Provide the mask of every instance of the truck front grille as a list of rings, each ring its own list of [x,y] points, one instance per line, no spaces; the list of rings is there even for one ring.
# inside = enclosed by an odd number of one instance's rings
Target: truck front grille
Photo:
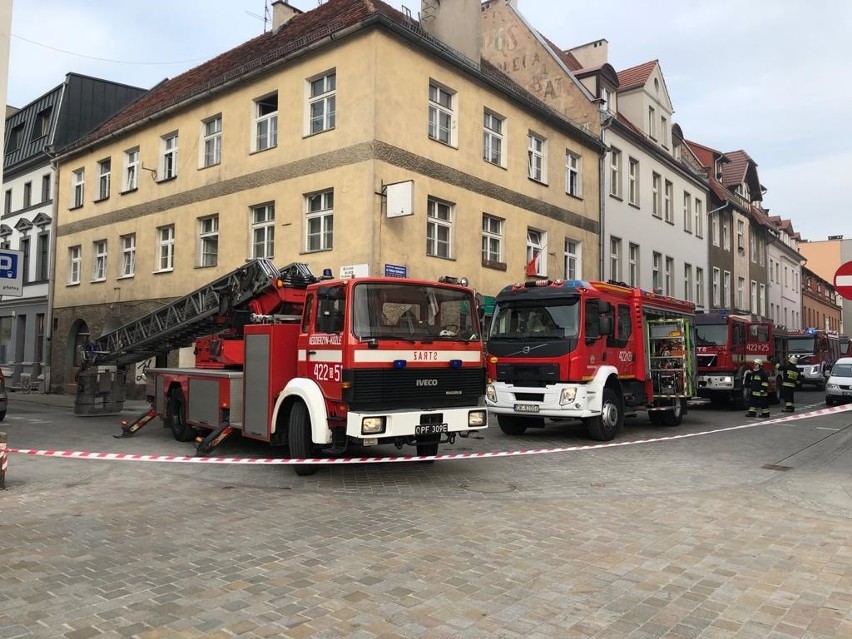
[[[344,381],[350,381],[352,385],[344,394],[343,399],[348,402],[350,410],[357,411],[403,408],[438,408],[476,405],[484,393],[485,373],[484,368],[445,368],[360,369],[344,371]]]

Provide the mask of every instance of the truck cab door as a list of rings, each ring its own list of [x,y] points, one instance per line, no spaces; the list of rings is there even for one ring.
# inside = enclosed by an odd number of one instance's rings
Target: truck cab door
[[[304,353],[304,358],[300,358],[300,364],[304,363],[304,376],[315,381],[322,391],[327,400],[340,400],[342,396],[341,386],[343,367],[344,331],[346,324],[346,302],[345,287],[340,283],[318,287],[306,300],[305,312],[303,316],[303,329],[300,335],[299,350]]]

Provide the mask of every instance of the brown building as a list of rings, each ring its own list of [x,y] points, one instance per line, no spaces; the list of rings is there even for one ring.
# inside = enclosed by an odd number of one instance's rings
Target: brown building
[[[818,275],[807,267],[802,267],[802,290],[803,322],[806,328],[813,328],[841,332],[841,309],[839,303],[841,299],[837,294],[833,284]]]
[[[799,251],[807,260],[807,265],[810,270],[829,283],[833,284],[836,271],[843,264],[852,261],[852,239],[846,239],[841,235],[833,235],[826,240],[818,241],[800,241],[799,246]],[[841,333],[848,334],[852,329],[852,301],[838,297],[842,308]]]

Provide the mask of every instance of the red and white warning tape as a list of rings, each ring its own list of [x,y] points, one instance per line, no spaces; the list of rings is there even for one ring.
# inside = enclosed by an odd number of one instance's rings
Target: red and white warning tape
[[[357,457],[300,459],[294,458],[200,457],[168,455],[147,455],[141,454],[25,449],[9,448],[8,452],[24,455],[71,459],[209,464],[282,465],[304,464],[331,465],[378,463],[397,463],[430,460],[448,461],[452,460],[526,456],[602,449],[672,441],[753,428],[760,426],[783,423],[852,410],[852,403],[777,418],[746,423],[740,425],[696,432],[634,440],[630,440],[552,448],[471,453],[444,454],[432,456]]]

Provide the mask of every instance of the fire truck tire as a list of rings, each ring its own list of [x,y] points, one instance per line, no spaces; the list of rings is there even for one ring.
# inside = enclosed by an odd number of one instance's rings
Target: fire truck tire
[[[623,427],[624,416],[623,405],[618,393],[610,388],[603,388],[601,415],[584,420],[590,439],[597,441],[611,441]]]
[[[311,424],[307,409],[304,403],[299,401],[293,405],[290,414],[288,428],[288,438],[289,450],[291,458],[312,458],[315,454],[311,436]],[[295,473],[300,476],[307,476],[316,473],[318,469],[316,465],[302,464],[293,465]]]
[[[661,424],[668,427],[675,427],[681,425],[685,411],[685,400],[677,400],[671,410],[664,411],[660,415]]]
[[[186,416],[186,401],[183,392],[180,388],[176,388],[169,391],[168,399],[166,420],[175,439],[180,442],[185,442],[194,440],[197,435],[197,431],[187,423]]]
[[[497,415],[498,426],[505,435],[518,436],[524,434],[528,427],[529,423],[529,418],[514,416],[516,415]]]
[[[662,424],[662,417],[660,411],[649,411],[648,415],[650,420],[653,425],[658,425]]]
[[[440,441],[440,435],[427,435],[416,438],[416,448],[418,456],[432,456],[437,455]],[[424,463],[431,463],[435,460],[425,460]]]

